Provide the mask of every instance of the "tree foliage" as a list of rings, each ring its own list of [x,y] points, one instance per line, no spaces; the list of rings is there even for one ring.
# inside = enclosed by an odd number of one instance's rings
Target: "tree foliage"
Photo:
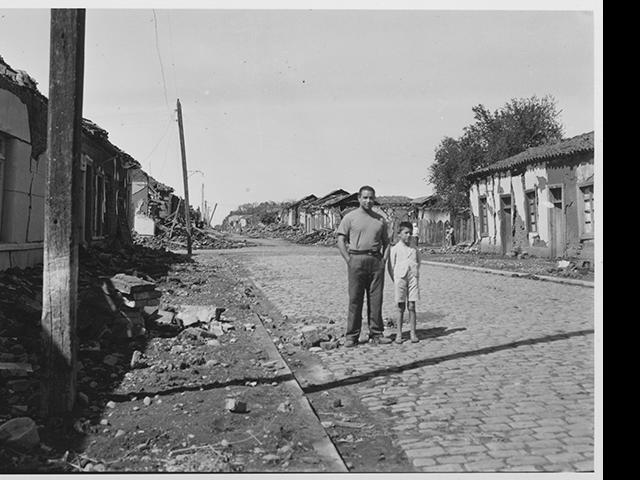
[[[481,104],[473,107],[474,122],[463,129],[463,135],[458,138],[445,137],[436,148],[434,161],[429,168],[428,181],[434,185],[435,191],[442,199],[443,203],[454,213],[468,207],[468,197],[469,183],[464,176],[476,169],[484,167],[514,155],[532,147],[562,139],[563,128],[559,120],[560,113],[552,96],[539,97],[533,96],[529,98],[512,99],[502,107],[492,112]]]

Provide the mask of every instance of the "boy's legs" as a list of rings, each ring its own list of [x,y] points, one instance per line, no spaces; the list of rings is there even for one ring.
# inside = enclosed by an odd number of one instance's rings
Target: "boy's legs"
[[[415,301],[409,301],[408,303],[410,331],[410,335],[411,341],[415,343],[419,341],[416,331],[416,316]]]
[[[395,340],[396,343],[402,343],[402,326],[405,307],[405,303],[403,302],[398,302],[397,305],[398,309],[397,330],[397,334]]]

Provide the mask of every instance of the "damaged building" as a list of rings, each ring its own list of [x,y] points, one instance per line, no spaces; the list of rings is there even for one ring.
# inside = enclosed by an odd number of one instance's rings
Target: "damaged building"
[[[45,187],[47,160],[47,98],[38,91],[36,82],[24,72],[12,69],[0,56],[0,270],[15,267],[23,268],[41,263],[43,258]],[[130,170],[141,167],[134,159],[109,141],[107,132],[84,118],[82,122],[80,175],[83,201],[80,207],[79,241],[84,244],[105,243],[116,241],[130,241],[130,231],[127,219],[131,212],[131,187]]]
[[[283,210],[281,217],[282,222],[289,226],[296,226],[304,223],[304,219],[301,223],[300,214],[300,208],[313,201],[317,200],[317,196],[313,194],[310,194],[301,199],[286,206]]]
[[[346,190],[340,189],[336,189],[317,199],[300,206],[301,218],[301,224],[305,226],[305,231],[308,233],[321,229],[336,229],[341,218],[339,210],[333,205],[338,201],[351,195]]]
[[[156,222],[166,219],[172,212],[176,210],[181,199],[173,194],[174,189],[158,181],[141,169],[133,169],[131,175],[132,192],[131,197],[132,210],[128,220],[134,231],[140,235],[156,235]]]
[[[475,221],[476,239],[481,251],[508,254],[524,252],[537,256],[593,259],[594,225],[594,132],[588,132],[559,142],[530,148],[523,152],[471,173],[470,201]]]

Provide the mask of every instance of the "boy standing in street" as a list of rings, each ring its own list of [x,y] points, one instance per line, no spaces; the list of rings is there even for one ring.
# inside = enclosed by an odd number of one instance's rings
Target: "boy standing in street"
[[[406,221],[399,224],[399,241],[391,248],[388,263],[388,271],[391,278],[394,282],[395,301],[398,307],[398,322],[395,343],[402,343],[402,327],[405,305],[409,312],[410,336],[411,342],[415,343],[419,341],[416,331],[416,315],[415,304],[419,297],[419,279],[420,255],[418,249],[409,245],[413,230],[413,225]]]

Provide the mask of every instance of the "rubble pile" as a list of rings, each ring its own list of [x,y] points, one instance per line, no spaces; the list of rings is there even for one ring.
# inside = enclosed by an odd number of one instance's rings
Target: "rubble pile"
[[[323,245],[328,246],[335,246],[337,242],[337,237],[334,230],[330,229],[320,229],[304,235],[296,239],[295,242],[301,244]]]
[[[287,240],[298,244],[334,246],[337,242],[335,231],[331,229],[322,229],[307,233],[303,226],[292,226],[274,223],[275,224],[265,224],[259,223],[257,224],[249,225],[242,230],[242,235],[252,238],[278,238]]]
[[[145,335],[146,331],[143,315],[145,313],[144,308],[149,307],[156,310],[160,303],[161,292],[157,290],[154,282],[147,281],[135,276],[120,273],[110,278],[103,278],[102,289],[106,303],[111,312],[115,316],[112,329],[116,328],[118,332],[117,337],[125,337],[130,338]]]
[[[79,385],[94,389],[100,384],[108,387],[113,379],[107,370],[119,362],[119,353],[104,356],[103,347],[116,351],[118,346],[146,333],[144,318],[145,308],[158,308],[161,292],[155,289],[154,277],[161,278],[166,275],[171,263],[186,261],[186,257],[163,250],[152,250],[139,245],[110,252],[99,247],[81,248],[78,281],[78,307],[77,324],[80,346]],[[0,427],[13,418],[13,423],[4,427],[0,443],[13,442],[17,445],[30,445],[33,437],[27,420],[15,420],[19,418],[38,418],[39,383],[37,379],[41,361],[42,266],[23,269],[13,268],[0,272],[0,381]],[[102,355],[89,382],[86,378],[91,360],[83,357]]]
[[[446,245],[439,248],[427,247],[421,247],[420,250],[421,253],[434,254],[438,253],[441,254],[448,254],[446,253],[454,254],[458,253],[463,254],[476,254],[480,253],[478,245],[477,245],[472,242],[465,242],[450,246]]]
[[[304,234],[304,230],[302,226],[292,226],[276,223],[267,224],[260,223],[256,224],[252,224],[247,226],[243,229],[242,234],[251,238],[280,238],[292,241],[294,241],[302,235]]]
[[[134,243],[145,246],[152,248],[187,248],[187,242],[186,229],[182,223],[176,223],[174,226],[170,221],[165,224],[157,224],[156,226],[160,233],[153,236],[145,236],[134,234]],[[201,229],[193,226],[191,234],[192,249],[220,249],[241,248],[252,245],[244,240],[235,240],[231,239],[225,234],[212,229]]]

